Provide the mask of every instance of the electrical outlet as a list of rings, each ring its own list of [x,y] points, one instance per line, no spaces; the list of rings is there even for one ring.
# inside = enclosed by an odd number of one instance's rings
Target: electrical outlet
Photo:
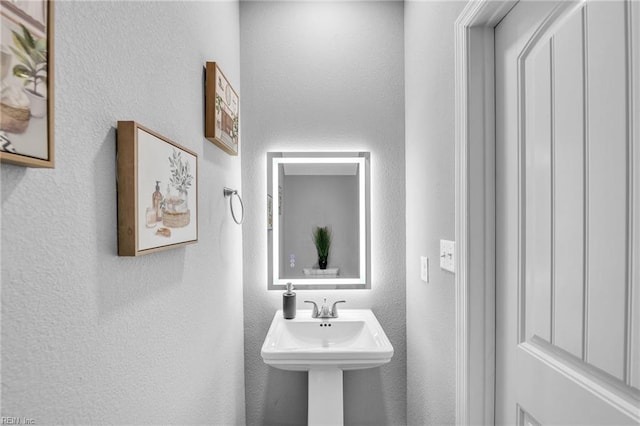
[[[441,268],[450,272],[455,273],[455,242],[446,240],[440,240],[440,266]]]
[[[421,270],[420,268],[421,276],[421,280],[427,283],[429,282],[429,261],[427,257],[423,256],[420,257],[421,265]]]

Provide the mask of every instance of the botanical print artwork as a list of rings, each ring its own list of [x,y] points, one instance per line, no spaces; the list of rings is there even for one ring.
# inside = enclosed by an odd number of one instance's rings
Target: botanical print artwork
[[[50,48],[47,37],[47,25],[50,2],[43,0],[1,1],[0,6],[0,124],[0,152],[3,160],[29,165],[47,166],[47,161],[52,161],[51,145],[49,139],[52,116],[48,102],[52,89],[49,85],[50,73]],[[12,156],[5,156],[4,153],[16,154]]]
[[[205,93],[205,137],[230,155],[239,155],[239,137],[238,133],[239,125],[239,98],[229,82],[218,66],[216,62],[207,62],[205,70],[206,74]]]
[[[197,200],[196,157],[138,128],[138,251],[197,239],[196,206]]]
[[[218,71],[216,74],[217,78],[216,89],[216,137],[227,145],[234,147],[237,152],[238,134],[238,97],[222,73]]]

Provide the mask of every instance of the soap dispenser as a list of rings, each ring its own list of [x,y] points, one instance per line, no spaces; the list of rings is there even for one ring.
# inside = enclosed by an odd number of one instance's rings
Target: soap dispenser
[[[287,289],[285,293],[283,293],[283,315],[285,319],[294,319],[296,315],[296,293],[292,291],[294,286],[290,283],[286,284]]]
[[[161,204],[163,200],[163,196],[160,191],[160,187],[159,185],[160,181],[156,181],[155,191],[152,195],[152,206],[156,213],[156,221],[161,222],[163,218],[162,207],[161,209]]]

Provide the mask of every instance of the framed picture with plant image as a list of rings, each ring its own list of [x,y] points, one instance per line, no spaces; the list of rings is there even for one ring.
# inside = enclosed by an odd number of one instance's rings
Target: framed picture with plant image
[[[224,151],[231,155],[238,155],[239,135],[238,136],[239,122],[239,98],[229,82],[218,66],[217,62],[207,62],[205,70],[205,137]]]
[[[118,248],[118,255],[123,256],[138,256],[163,250],[179,247],[197,242],[198,236],[198,158],[196,154],[161,135],[132,121],[119,121],[117,132]]]
[[[22,0],[14,1],[0,0],[0,161],[30,167],[54,167],[54,135],[53,38],[53,0]]]

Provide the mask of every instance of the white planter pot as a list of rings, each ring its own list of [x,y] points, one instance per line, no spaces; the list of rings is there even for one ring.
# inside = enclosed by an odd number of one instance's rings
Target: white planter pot
[[[47,112],[47,99],[42,96],[34,94],[31,91],[24,89],[25,93],[29,99],[30,104],[31,116],[36,118],[40,118],[45,116]]]

